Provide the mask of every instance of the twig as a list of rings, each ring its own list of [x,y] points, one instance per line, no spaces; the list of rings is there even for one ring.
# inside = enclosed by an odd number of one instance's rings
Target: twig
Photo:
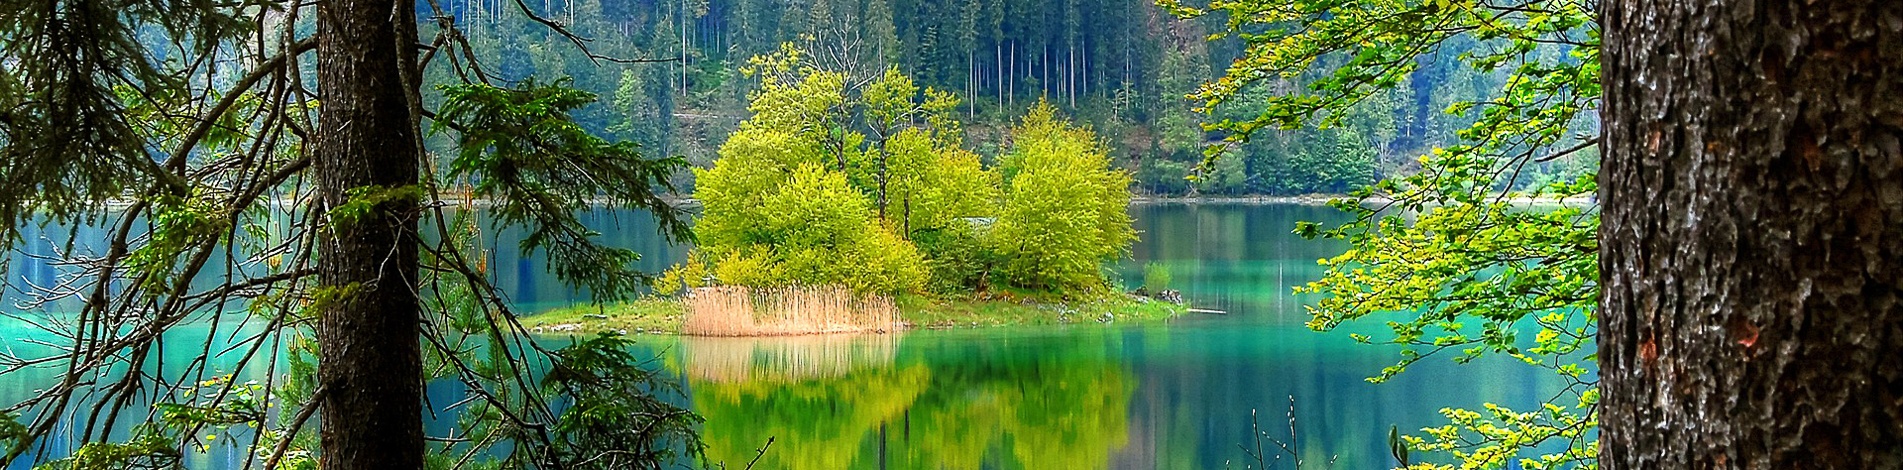
[[[1574,146],[1557,152],[1553,154],[1535,159],[1534,162],[1542,163],[1554,160],[1599,144],[1599,137],[1595,137],[1585,140]]]
[[[593,40],[578,35],[567,29],[566,25],[546,18],[536,13],[522,0],[515,0],[514,2],[522,13],[532,20],[546,27],[567,39],[581,52],[593,61],[600,61],[604,60],[615,63],[624,64],[660,63],[680,61],[675,57],[660,59],[651,58],[633,59],[628,59],[606,56],[595,53],[585,44]]]
[[[302,427],[317,409],[328,389],[320,385],[293,419],[287,431],[275,446],[272,453],[262,466],[266,470],[275,469]]]
[[[1296,418],[1295,398],[1291,395],[1289,399],[1288,418],[1290,439],[1286,442],[1272,437],[1268,437],[1266,433],[1261,431],[1256,409],[1251,409],[1250,416],[1250,421],[1255,448],[1252,452],[1245,444],[1238,444],[1245,454],[1256,460],[1257,467],[1264,469],[1269,468],[1271,462],[1263,449],[1261,442],[1265,437],[1275,444],[1282,452],[1273,457],[1273,462],[1279,462],[1285,453],[1295,462],[1295,468],[1300,469],[1305,462],[1300,454],[1296,449],[1299,445]],[[1334,463],[1340,458],[1338,454],[1330,457],[1325,468],[1333,468]]]
[[[770,436],[763,447],[758,450],[756,456],[750,461],[746,467],[747,470],[751,470],[772,444],[775,438]]]

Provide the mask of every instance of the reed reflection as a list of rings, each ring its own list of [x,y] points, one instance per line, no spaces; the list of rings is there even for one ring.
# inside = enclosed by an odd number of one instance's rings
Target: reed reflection
[[[902,335],[841,335],[762,338],[682,338],[680,352],[695,408],[708,419],[704,430],[710,460],[731,466],[751,461],[771,438],[773,443],[754,467],[800,469],[876,468],[1108,468],[1112,456],[1129,442],[1129,410],[1135,375],[1113,361],[1117,341],[1109,332],[1062,339],[1093,344],[1060,349],[1012,347],[972,342],[910,341]]]

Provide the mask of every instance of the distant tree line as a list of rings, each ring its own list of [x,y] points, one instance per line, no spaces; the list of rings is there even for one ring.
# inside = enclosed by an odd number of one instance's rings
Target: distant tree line
[[[1457,140],[1453,133],[1474,123],[1478,112],[1446,113],[1454,103],[1479,100],[1503,84],[1508,75],[1462,67],[1458,56],[1478,48],[1476,41],[1452,41],[1418,58],[1418,67],[1396,86],[1352,106],[1325,128],[1310,128],[1223,148],[1220,153],[1239,157],[1203,163],[1210,145],[1227,138],[1229,130],[1207,131],[1204,124],[1252,120],[1264,110],[1242,99],[1203,114],[1186,96],[1218,76],[1243,52],[1242,41],[1231,38],[1208,42],[1209,34],[1227,29],[1220,15],[1181,21],[1145,0],[797,0],[635,0],[536,0],[529,6],[550,20],[564,23],[599,56],[664,62],[627,63],[562,53],[572,40],[524,19],[514,3],[497,0],[452,0],[441,5],[469,30],[471,45],[501,58],[492,72],[505,79],[574,77],[576,87],[610,98],[576,114],[582,124],[640,143],[653,153],[685,156],[694,166],[709,167],[726,135],[735,131],[758,84],[739,73],[750,58],[775,51],[784,42],[802,42],[823,56],[827,49],[865,51],[850,58],[851,68],[878,71],[892,66],[921,85],[957,94],[971,148],[991,160],[999,154],[998,139],[1040,97],[1101,134],[1118,165],[1132,172],[1134,192],[1160,195],[1343,194],[1383,177],[1417,171],[1419,155]],[[1587,157],[1532,165],[1514,184],[1524,186],[1573,177],[1597,161]],[[1323,77],[1307,72],[1260,81],[1244,94],[1265,96],[1313,87]],[[691,189],[694,176],[677,172],[674,183]],[[1532,53],[1563,58],[1560,49],[1543,47]],[[1348,58],[1322,57],[1314,71]]]

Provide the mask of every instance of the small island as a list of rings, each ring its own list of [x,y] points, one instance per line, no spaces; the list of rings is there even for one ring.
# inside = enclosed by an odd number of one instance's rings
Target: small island
[[[1106,265],[1127,255],[1136,237],[1129,214],[1131,174],[1116,167],[1103,140],[1089,128],[1072,124],[1042,99],[1012,128],[981,139],[968,135],[958,119],[960,98],[943,91],[920,87],[895,68],[876,70],[828,61],[788,44],[777,53],[754,59],[746,72],[761,81],[748,106],[751,114],[720,147],[711,168],[695,168],[693,197],[701,203],[691,255],[653,281],[654,294],[628,302],[570,307],[524,318],[526,327],[546,333],[614,332],[746,336],[897,331],[901,329],[1040,324],[1097,323],[1165,318],[1189,310],[1148,272],[1145,287],[1127,293],[1107,275]]]
[[[1072,324],[1104,324],[1163,321],[1190,311],[1187,305],[1133,294],[1082,301],[1011,296],[976,298],[949,298],[910,294],[895,298],[896,329],[933,329]],[[680,298],[652,296],[633,301],[608,305],[580,305],[558,309],[522,318],[524,326],[539,334],[588,334],[612,332],[624,335],[649,334],[681,335],[693,301]],[[819,329],[778,334],[804,334],[885,332],[875,328],[857,326],[834,331]],[[732,336],[740,333],[729,333],[716,336]]]

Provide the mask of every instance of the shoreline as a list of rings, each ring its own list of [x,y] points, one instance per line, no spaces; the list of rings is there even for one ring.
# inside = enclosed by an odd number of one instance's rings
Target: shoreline
[[[1332,200],[1353,199],[1351,195],[1337,194],[1308,194],[1292,196],[1200,196],[1192,197],[1170,196],[1132,196],[1131,205],[1194,205],[1201,204],[1224,205],[1288,205],[1327,206]],[[1566,198],[1513,196],[1501,200],[1514,205],[1537,206],[1587,206],[1597,204],[1596,197],[1574,197]],[[1369,197],[1367,203],[1391,203],[1392,199],[1381,197]]]
[[[1191,313],[1190,305],[1125,294],[1110,298],[1076,302],[1044,302],[1021,298],[937,298],[920,295],[904,295],[894,300],[901,320],[899,331],[1046,325],[1108,324],[1161,321]],[[590,335],[609,332],[627,335],[697,336],[682,333],[687,308],[676,298],[645,297],[637,300],[607,305],[582,304],[552,309],[520,317],[521,324],[535,335]],[[746,335],[738,337],[801,336],[807,335]]]
[[[1131,205],[1192,205],[1201,204],[1224,205],[1295,205],[1326,206],[1330,201],[1350,197],[1346,195],[1330,194],[1310,194],[1306,195],[1286,196],[1155,196],[1132,195]]]
[[[1230,196],[1166,196],[1144,195],[1132,193],[1130,201],[1130,206],[1167,205],[1287,205],[1326,206],[1333,200],[1353,198],[1349,195],[1320,193],[1286,196],[1256,195]],[[1545,197],[1535,198],[1517,196],[1505,198],[1504,201],[1518,205],[1577,205],[1582,206],[1596,204],[1595,198],[1588,197],[1556,198]],[[430,204],[459,205],[481,208],[493,206],[493,200],[455,197],[447,197],[429,202]],[[701,202],[691,197],[663,197],[664,201],[678,208],[698,208]],[[136,199],[113,198],[103,202],[107,209],[123,209],[134,204]],[[297,203],[297,199],[277,197],[271,199],[270,204],[288,208]],[[587,203],[594,208],[609,206],[608,200],[591,198]],[[1372,197],[1367,201],[1377,203],[1390,201],[1386,198]]]

